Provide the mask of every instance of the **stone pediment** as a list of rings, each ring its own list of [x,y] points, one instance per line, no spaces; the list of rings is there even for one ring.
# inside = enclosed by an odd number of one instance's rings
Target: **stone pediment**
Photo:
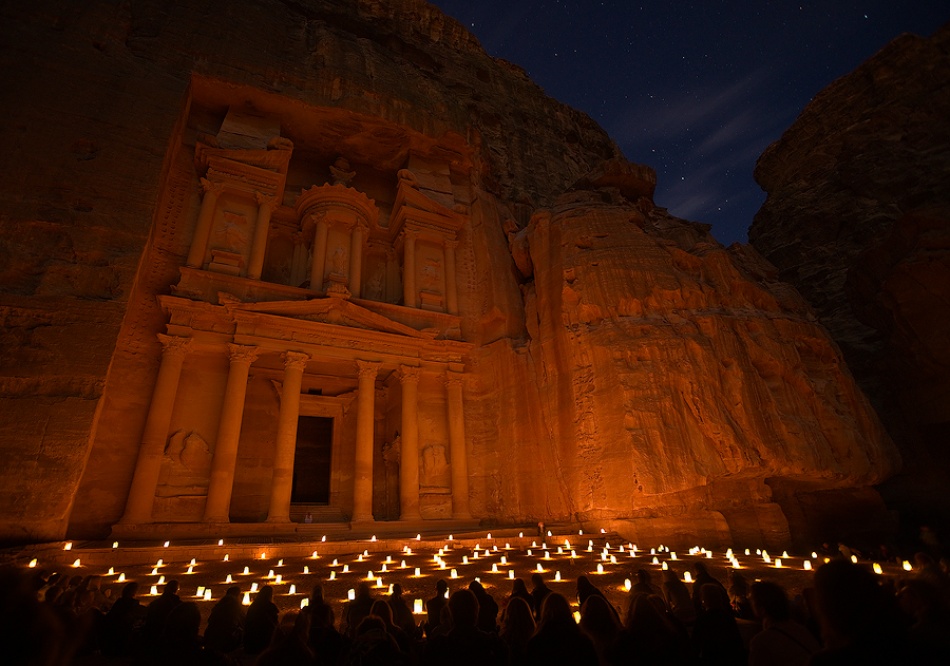
[[[328,297],[299,301],[280,301],[253,303],[227,304],[227,308],[233,311],[255,312],[294,319],[375,331],[421,339],[434,339],[435,333],[431,331],[420,331],[400,323],[341,298]]]

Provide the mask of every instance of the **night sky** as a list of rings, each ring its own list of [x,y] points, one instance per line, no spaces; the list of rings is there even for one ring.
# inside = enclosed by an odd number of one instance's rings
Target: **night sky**
[[[476,35],[488,53],[520,65],[550,96],[587,113],[611,135],[629,160],[650,165],[657,170],[656,203],[682,218],[713,224],[713,233],[723,244],[747,240],[746,232],[765,196],[752,176],[757,157],[788,128],[812,97],[837,78],[848,73],[903,31],[928,36],[950,18],[950,4],[943,0],[830,0],[807,2],[654,0],[640,3],[629,0],[430,0]]]

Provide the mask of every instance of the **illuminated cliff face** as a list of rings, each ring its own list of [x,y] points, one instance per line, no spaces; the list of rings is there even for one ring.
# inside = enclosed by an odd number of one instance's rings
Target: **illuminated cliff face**
[[[221,19],[213,10],[154,3],[153,11],[117,19],[95,5],[75,17],[43,61],[50,67],[92,37],[98,46],[57,75],[84,83],[75,106],[91,120],[85,124],[30,97],[15,117],[44,152],[40,126],[73,152],[50,157],[59,170],[23,170],[19,192],[7,191],[3,242],[8,254],[5,405],[4,445],[14,463],[3,481],[7,539],[79,535],[287,531],[308,513],[318,521],[435,520],[516,522],[539,519],[608,522],[646,537],[663,532],[777,544],[825,533],[847,516],[882,508],[870,486],[893,472],[899,460],[829,339],[798,296],[749,247],[721,248],[701,226],[673,218],[652,204],[653,170],[625,162],[593,122],[547,98],[517,70],[488,58],[467,33],[426,4],[410,2],[314,3],[307,13],[274,2],[232,5],[242,20],[222,39],[199,28]],[[105,106],[116,86],[91,75],[92,65],[112,71],[124,94]],[[28,21],[37,44],[52,38],[52,27]]]

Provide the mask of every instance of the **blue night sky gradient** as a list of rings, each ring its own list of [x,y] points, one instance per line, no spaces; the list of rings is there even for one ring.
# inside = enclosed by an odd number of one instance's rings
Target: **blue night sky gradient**
[[[658,172],[656,203],[682,218],[713,224],[713,233],[723,244],[747,240],[747,230],[765,197],[752,175],[757,157],[788,128],[811,98],[838,77],[847,74],[902,32],[930,35],[950,18],[950,4],[942,0],[785,2],[655,0],[651,2],[576,0],[429,0],[472,32],[490,55],[518,64],[551,96],[590,115],[611,135],[629,160],[651,166]]]

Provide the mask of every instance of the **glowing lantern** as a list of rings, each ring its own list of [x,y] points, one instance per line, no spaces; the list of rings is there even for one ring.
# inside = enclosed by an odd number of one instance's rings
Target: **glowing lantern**
[[[107,573],[107,575],[111,576],[114,575],[114,568],[112,567],[111,566]],[[35,559],[32,563],[31,561],[31,567],[34,566],[35,566]]]
[[[780,558],[776,558],[775,563],[775,568],[782,568],[782,559]]]
[[[229,562],[229,555],[230,554],[226,553],[223,558],[223,561],[227,562],[228,560]]]
[[[417,567],[414,571],[414,576],[416,577],[420,577],[421,575],[421,569]]]
[[[248,575],[250,574],[249,567],[245,566],[244,570],[243,571],[243,575]]]
[[[706,553],[706,557],[707,559],[711,559],[713,558],[713,554],[712,551],[707,551]]]
[[[205,588],[204,586],[198,586],[197,589],[195,597],[203,597]]]
[[[906,560],[904,560],[902,564],[902,568],[906,571],[912,571],[913,568],[910,562]]]
[[[318,559],[318,551],[316,550],[315,549],[312,553],[311,558],[314,559]]]
[[[691,572],[687,571],[685,572],[684,573],[684,582],[689,583],[693,582]]]
[[[617,560],[616,556],[612,555],[610,557],[610,562],[615,565],[617,564]]]
[[[624,581],[624,587],[625,591],[630,592],[632,588],[632,583],[630,579],[626,578]]]
[[[303,609],[309,606],[309,598],[307,597],[303,597],[300,602],[300,608]]]
[[[401,560],[400,567],[400,568],[404,569],[407,568],[407,564],[406,564],[405,560]]]
[[[126,578],[124,573],[120,573],[117,579],[117,582],[120,583],[125,582]]]
[[[158,575],[158,568],[156,567],[151,570],[151,575]]]
[[[668,562],[664,561],[661,566],[662,570],[666,571],[669,568],[667,563]]]
[[[347,598],[350,602],[351,601],[355,600],[355,590],[351,588],[351,589],[348,590],[347,594]]]
[[[219,539],[218,542],[218,546],[223,546],[224,541],[222,540],[224,539]]]
[[[654,565],[658,565],[660,564],[659,560],[657,556],[654,556],[652,560],[652,564]]]
[[[282,576],[278,574],[278,575],[275,576],[275,584],[282,584]]]
[[[671,560],[677,560],[677,556],[676,552],[672,552],[670,555]]]
[[[502,565],[506,565],[507,563],[507,558],[504,556],[503,555],[500,559],[500,564]]]
[[[815,552],[813,551],[811,555],[813,560],[818,558],[817,552]]]
[[[498,573],[498,568],[497,564],[493,563],[492,566],[491,573]]]
[[[463,556],[463,562],[462,560],[463,565],[467,565],[469,563],[468,558],[468,556]]]
[[[488,539],[492,539],[492,537],[491,533],[488,533],[487,536]]]
[[[118,541],[114,541],[113,544],[113,549],[117,549],[119,545]]]
[[[544,571],[541,564],[539,563],[538,562],[536,569],[536,571],[540,573]]]
[[[321,542],[325,542],[326,541],[326,537],[324,534],[321,539]]]
[[[329,580],[335,580],[336,576],[336,572],[335,571],[331,571],[329,576]]]
[[[210,588],[206,588],[204,592],[204,598],[203,596],[204,601],[211,601],[212,599],[212,592]]]
[[[72,567],[75,568],[79,568],[81,565],[81,560],[78,558],[73,562]]]
[[[164,564],[163,559],[159,558],[155,566],[157,567],[161,567],[165,565]]]
[[[268,573],[266,577],[266,578],[273,579],[275,576],[274,570],[270,569]]]
[[[28,563],[29,568],[34,568],[36,567],[38,562],[36,558],[34,558]]]
[[[296,586],[293,584],[291,584],[288,591],[288,595],[295,595],[296,593]]]
[[[603,574],[604,572],[604,568],[602,563],[598,563],[597,568],[597,574]]]
[[[309,575],[310,571],[309,572],[309,568],[306,564],[303,568],[303,574],[305,575]]]
[[[338,560],[335,558],[332,562],[331,566],[338,566]]]
[[[851,558],[852,563],[857,564],[858,560],[857,556],[856,555],[852,555]]]
[[[72,549],[72,542],[66,542],[64,545],[64,551],[68,551]]]
[[[376,535],[372,535],[371,539],[369,540],[372,542],[376,542],[377,540],[377,539]]]
[[[251,603],[250,593],[249,592],[245,592],[243,596],[242,603],[242,605],[249,606]]]
[[[284,566],[283,561],[283,559],[279,559],[278,562],[277,567],[281,567]]]
[[[514,569],[510,569],[508,573],[509,574],[508,577],[513,580],[515,578],[515,574]]]
[[[874,573],[879,575],[883,573],[883,572],[882,568],[880,564],[875,562],[873,565],[873,569]]]
[[[803,563],[803,569],[807,571],[808,571],[812,570],[812,566],[811,561],[807,560],[806,559]]]
[[[152,585],[150,588],[150,595],[153,596],[158,596],[158,590],[157,585]]]
[[[579,611],[574,611],[573,616],[575,623],[579,623],[581,618],[580,613]]]
[[[342,571],[342,573],[349,573],[349,569],[348,565],[344,565]]]
[[[251,586],[250,592],[252,593],[256,593],[258,591],[259,587],[258,588],[258,583],[254,582]]]
[[[423,600],[419,598],[414,600],[413,609],[413,614],[423,614]]]
[[[163,574],[159,579],[157,584],[159,585],[163,585],[165,582],[165,578]]]
[[[556,571],[555,574],[555,581],[560,582],[561,580],[561,575],[560,571]]]
[[[453,568],[452,570],[451,568],[450,577],[452,579],[457,579],[458,577],[457,570]]]
[[[266,559],[266,552],[262,552],[260,556],[261,561]]]

